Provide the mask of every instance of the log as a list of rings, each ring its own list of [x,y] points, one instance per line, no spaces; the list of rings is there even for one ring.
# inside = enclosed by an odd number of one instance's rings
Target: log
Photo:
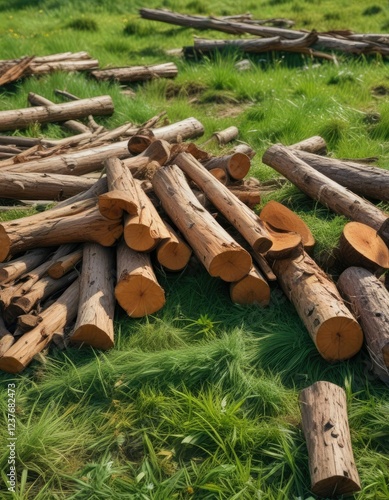
[[[24,148],[30,148],[37,145],[41,144],[41,139],[37,138],[24,137],[12,136],[8,136],[0,135],[0,144],[12,145],[17,147]]]
[[[122,241],[117,248],[117,283],[115,289],[115,297],[119,304],[127,313],[130,317],[137,318],[152,314],[161,309],[165,303],[165,296],[164,291],[158,283],[157,279],[151,265],[150,255],[146,253],[140,253],[132,250]]]
[[[19,61],[9,65],[3,65],[0,68],[0,72],[2,73],[0,77],[0,86],[5,85],[9,83],[17,80],[23,76],[29,69],[32,61],[35,57],[24,57]]]
[[[170,271],[180,271],[186,267],[192,254],[192,250],[170,225],[165,222],[166,227],[170,235],[168,239],[161,241],[156,250],[156,256],[159,263],[161,265],[166,269]]]
[[[230,284],[229,292],[232,302],[243,305],[257,304],[263,307],[268,305],[270,300],[270,287],[264,278],[256,267],[253,265],[248,274],[240,280]]]
[[[270,234],[256,214],[233,195],[227,188],[215,180],[211,174],[191,155],[187,153],[180,153],[175,160],[176,164],[203,190],[207,197],[224,216],[239,232],[254,249],[263,252],[268,251],[272,245],[272,240]]]
[[[21,333],[22,334],[36,327],[43,320],[42,316],[36,314],[30,313],[26,314],[23,314],[18,316],[17,321],[17,331]],[[15,337],[16,335],[16,330],[15,332]]]
[[[237,197],[240,201],[246,205],[251,209],[252,209],[261,202],[261,192],[259,188],[251,187],[243,185],[239,186],[240,185],[233,185],[229,184],[228,187],[232,194]]]
[[[294,305],[300,317],[307,329],[319,352],[324,359],[330,362],[335,362],[351,358],[361,349],[363,341],[363,335],[360,327],[345,305],[334,283],[304,251],[299,257],[279,260],[274,261],[272,268],[285,294]]]
[[[344,227],[339,242],[339,252],[340,259],[344,266],[348,267],[353,266],[358,266],[363,267],[372,272],[378,275],[383,273],[387,269],[389,269],[389,249],[380,236],[378,236],[374,229],[364,224],[356,222],[349,222]]]
[[[44,64],[32,64],[31,69],[32,74],[37,75],[41,75],[50,73],[56,71],[65,71],[69,72],[80,71],[89,71],[94,69],[98,67],[98,60],[94,59],[84,60],[64,61],[52,62]]]
[[[208,211],[203,208],[191,190],[182,171],[175,165],[163,167],[156,172],[152,180],[154,190],[161,202],[164,209],[190,245],[194,252],[211,276],[218,277],[228,282],[239,280],[249,272],[252,264],[250,255],[236,243],[234,239],[218,224]],[[214,178],[200,164],[202,170],[206,172],[209,177]]]
[[[215,168],[220,168],[226,171],[226,172],[232,179],[239,180],[243,179],[248,173],[251,165],[250,158],[246,155],[242,153],[236,153],[232,154],[219,157],[215,157],[205,162],[204,165],[207,170],[211,170]]]
[[[379,279],[366,269],[359,267],[352,266],[342,272],[337,282],[337,286],[343,296],[349,305],[353,313],[358,319],[361,324],[369,354],[374,364],[379,370],[384,372],[387,381],[389,365],[389,293],[385,286]]]
[[[83,262],[80,280],[80,295],[77,319],[74,331],[70,338],[71,342],[87,344],[100,349],[110,349],[114,344],[114,327],[113,322],[115,306],[113,260],[113,254],[112,250],[95,243],[88,243],[84,245],[83,254]]]
[[[8,283],[16,280],[22,275],[29,272],[46,260],[51,251],[50,248],[38,248],[28,252],[24,255],[18,258],[0,265],[0,283],[3,284]]]
[[[309,466],[311,481],[311,490],[314,494],[324,498],[343,495],[350,495],[362,489],[354,458],[348,421],[346,393],[341,387],[326,381],[319,381],[300,392],[299,398],[303,430],[308,450]]]
[[[301,235],[303,245],[306,251],[308,252],[312,250],[315,244],[315,240],[309,228],[303,220],[295,213],[280,203],[273,201],[269,201],[262,209],[260,213],[260,218],[274,227],[281,230],[290,231],[297,233]]]
[[[129,138],[128,143],[128,147],[129,151],[132,155],[136,155],[143,152],[155,139],[154,135],[150,130],[151,134],[146,135],[145,133],[140,133]]]
[[[215,132],[211,137],[216,139],[219,145],[224,145],[232,141],[237,138],[239,134],[239,129],[235,126],[231,126],[221,131]]]
[[[0,111],[0,131],[5,131],[26,128],[30,125],[37,122],[39,123],[58,122],[81,118],[87,116],[91,113],[97,115],[111,115],[114,110],[113,102],[110,96],[100,96],[87,99],[48,106],[41,106],[26,108],[15,110]]]
[[[193,139],[203,135],[204,133],[204,126],[196,118],[190,117],[186,119],[163,127],[151,129],[156,139],[162,139],[166,141],[171,143],[176,142],[181,142],[187,139]]]
[[[175,78],[178,73],[178,69],[175,63],[171,62],[167,63],[143,66],[132,66],[113,68],[92,71],[91,75],[98,80],[112,80],[120,82],[130,82],[145,81],[158,78]]]
[[[221,184],[226,185],[228,184],[229,180],[229,178],[227,172],[222,168],[211,168],[213,169],[209,169],[209,173],[218,180]]]
[[[93,200],[75,203],[69,207],[55,208],[35,215],[14,220],[0,224],[0,262],[4,261],[10,254],[16,254],[32,248],[52,246],[72,242],[76,243],[88,241],[94,241],[105,246],[112,246],[122,233],[123,229],[120,219],[114,220],[107,219],[102,216]]]
[[[0,370],[12,373],[19,373],[30,363],[34,356],[43,350],[49,343],[55,333],[60,331],[76,317],[79,294],[79,280],[75,280],[67,289],[53,304],[41,313],[42,319],[41,323],[30,331],[26,333],[9,348],[0,360]]]
[[[14,336],[9,332],[6,333],[5,328],[4,326],[4,330],[2,327],[2,334],[0,334],[0,359],[6,353],[15,342],[16,340]],[[0,319],[1,323],[3,319]]]
[[[293,144],[288,147],[297,151],[304,151],[309,153],[313,153],[321,155],[326,154],[327,149],[327,145],[325,139],[320,136],[314,136]]]
[[[56,260],[52,259],[53,262],[47,270],[47,274],[54,279],[59,279],[63,277],[67,273],[71,270],[80,262],[82,258],[83,252],[82,248],[80,248]]]
[[[296,153],[283,146],[279,145],[275,145],[266,150],[263,156],[262,161],[276,170],[293,183],[302,191],[307,195],[325,205],[336,213],[344,215],[352,220],[366,224],[376,230],[387,245],[389,245],[389,223],[387,215],[377,207],[357,195],[352,193],[342,186],[324,175],[318,172],[296,156]]]
[[[240,153],[244,154],[250,158],[251,160],[256,154],[256,153],[249,145],[244,143],[240,143],[232,148],[231,153]]]
[[[341,185],[362,196],[384,201],[389,201],[389,171],[385,169],[373,166],[363,165],[354,161],[348,161],[325,157],[320,156],[302,151],[296,151],[295,155],[313,168]]]

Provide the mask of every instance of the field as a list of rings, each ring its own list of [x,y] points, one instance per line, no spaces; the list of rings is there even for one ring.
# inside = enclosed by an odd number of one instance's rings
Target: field
[[[158,270],[158,279],[167,294],[166,306],[156,315],[138,320],[130,319],[117,307],[115,348],[105,353],[86,348],[50,349],[33,362],[20,376],[1,375],[0,405],[3,421],[0,430],[1,499],[73,500],[128,499],[151,500],[190,499],[311,500],[307,450],[301,427],[298,392],[319,380],[327,380],[345,388],[353,449],[363,488],[355,500],[385,500],[389,498],[389,388],[373,374],[366,349],[348,361],[331,365],[322,359],[291,303],[276,285],[272,285],[269,307],[232,305],[225,282],[212,278],[199,266],[195,265],[176,275]],[[100,61],[100,67],[175,62],[179,69],[178,78],[133,85],[134,97],[123,96],[119,84],[97,82],[82,74],[57,73],[39,78],[29,78],[0,89],[0,110],[26,107],[27,92],[36,92],[58,103],[53,89],[64,89],[82,98],[110,94],[116,107],[112,117],[95,119],[110,129],[130,120],[138,125],[164,110],[171,123],[194,115],[205,127],[205,134],[195,142],[201,146],[216,131],[235,124],[239,129],[239,140],[246,142],[256,151],[251,174],[264,182],[279,175],[260,161],[264,150],[273,143],[291,144],[316,134],[327,140],[329,153],[338,158],[378,157],[377,165],[389,169],[389,68],[387,59],[377,56],[337,56],[337,63],[283,53],[251,55],[251,70],[236,72],[234,64],[244,56],[235,52],[209,59],[189,60],[167,55],[165,51],[193,44],[193,35],[224,39],[232,36],[212,31],[203,32],[140,19],[139,7],[161,7],[184,13],[221,16],[251,12],[256,19],[282,17],[295,20],[295,28],[320,31],[345,28],[364,33],[387,33],[389,29],[389,5],[382,1],[285,0],[247,1],[192,0],[134,1],[0,0],[0,59],[84,50]],[[295,211],[308,223],[316,239],[315,260],[336,278],[332,257],[346,219],[313,202],[289,183],[262,200],[276,199]],[[6,491],[9,451],[7,447],[7,384],[16,384],[17,444],[17,493]],[[60,125],[32,126],[22,134],[58,138],[66,136]],[[34,212],[1,212],[0,220],[10,219]],[[206,149],[219,154],[225,150],[209,142]]]

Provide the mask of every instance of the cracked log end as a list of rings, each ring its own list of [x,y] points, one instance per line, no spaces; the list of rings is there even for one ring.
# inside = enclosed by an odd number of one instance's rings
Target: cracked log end
[[[349,317],[337,316],[328,319],[322,323],[317,331],[315,341],[317,348],[320,353],[327,361],[332,362],[348,359],[355,355],[361,349],[363,342],[363,333],[357,321]]]

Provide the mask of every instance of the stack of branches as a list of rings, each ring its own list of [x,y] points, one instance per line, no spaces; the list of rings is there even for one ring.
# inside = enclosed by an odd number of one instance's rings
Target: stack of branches
[[[145,19],[154,20],[171,24],[199,29],[211,29],[235,35],[250,34],[258,38],[231,40],[215,40],[195,39],[193,47],[185,47],[184,51],[187,55],[195,53],[203,54],[227,48],[234,47],[246,52],[252,52],[283,51],[300,53],[331,60],[335,60],[334,52],[358,55],[365,54],[380,54],[386,57],[389,53],[389,35],[379,34],[356,34],[349,30],[333,31],[322,33],[314,31],[308,33],[304,31],[262,25],[266,23],[255,23],[244,18],[231,19],[186,15],[165,10],[141,8],[140,13],[141,17]]]

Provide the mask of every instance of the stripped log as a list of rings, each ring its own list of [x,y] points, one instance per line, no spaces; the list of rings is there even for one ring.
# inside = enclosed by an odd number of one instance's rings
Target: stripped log
[[[376,230],[379,236],[389,245],[389,220],[387,215],[381,210],[372,204],[357,195],[352,193],[342,186],[314,169],[305,162],[298,158],[295,153],[288,148],[281,145],[275,145],[266,150],[263,156],[263,162],[276,170],[289,180],[295,184],[298,188],[309,196],[325,205],[336,213],[344,215],[352,220],[366,224]]]
[[[169,233],[169,238],[160,242],[156,250],[156,256],[159,263],[166,269],[170,271],[180,271],[186,267],[192,254],[192,250],[170,225],[165,222],[166,227]]]
[[[15,341],[15,337],[10,333],[6,327],[3,319],[1,315],[0,316],[0,359],[8,349],[12,346]]]
[[[345,270],[340,276],[337,282],[338,288],[362,326],[369,354],[376,368],[385,375],[387,382],[389,373],[389,293],[384,284],[375,276],[364,268],[352,266]]]
[[[132,250],[122,241],[117,248],[117,283],[115,289],[115,297],[119,304],[127,313],[131,317],[136,318],[155,313],[163,307],[165,303],[165,296],[164,291],[158,282],[151,265],[150,255],[146,253],[140,253]]]
[[[204,134],[204,126],[197,119],[193,117],[188,118],[183,120],[166,126],[157,128],[153,128],[152,131],[156,139],[162,139],[166,141],[171,143],[176,142],[178,143],[184,140],[189,139],[196,138]]]
[[[303,430],[308,450],[309,466],[311,481],[311,491],[316,495],[325,498],[343,495],[350,495],[362,489],[353,454],[347,414],[346,392],[340,387],[327,381],[319,381],[300,392],[299,398]]]
[[[257,304],[263,307],[268,305],[270,300],[270,287],[264,278],[256,267],[253,265],[248,274],[240,280],[229,284],[229,291],[232,302],[243,305]]]
[[[41,313],[42,319],[38,326],[26,333],[8,349],[0,360],[0,369],[10,373],[19,373],[30,363],[34,356],[43,350],[49,343],[55,333],[62,330],[76,317],[78,304],[79,292],[79,280],[75,280],[53,304]]]
[[[51,248],[37,248],[28,252],[24,255],[18,258],[0,265],[0,283],[3,284],[17,280],[21,276],[39,266],[42,262],[46,260],[51,252]]]
[[[59,279],[71,270],[80,262],[82,258],[83,252],[82,248],[80,248],[64,256],[57,259],[56,260],[52,259],[53,263],[48,267],[47,272],[50,277],[54,279]]]
[[[167,63],[143,66],[132,66],[112,68],[92,71],[91,75],[98,80],[112,80],[120,82],[130,82],[145,81],[158,78],[175,78],[178,73],[178,69],[175,63],[171,62]]]
[[[273,262],[273,270],[285,294],[294,305],[299,315],[315,344],[318,351],[325,360],[332,362],[344,360],[352,357],[361,349],[363,341],[363,335],[360,327],[345,305],[334,283],[304,251],[301,256],[296,258],[277,260]]]
[[[80,282],[80,295],[77,319],[74,331],[70,338],[71,342],[87,344],[100,349],[108,349],[114,346],[114,329],[113,322],[115,306],[113,260],[114,262],[112,249],[103,247],[95,243],[86,243],[83,249],[83,261]]]
[[[155,191],[169,217],[181,232],[192,248],[194,252],[211,276],[218,277],[228,282],[239,280],[249,272],[252,264],[250,255],[236,243],[234,239],[218,224],[208,211],[203,208],[191,190],[182,171],[175,165],[163,167],[156,172],[153,178],[152,183]],[[203,170],[213,179],[211,175],[200,165]]]
[[[48,106],[41,106],[26,108],[15,110],[0,111],[0,131],[13,130],[24,128],[36,122],[41,123],[58,122],[85,117],[92,113],[96,115],[111,115],[114,110],[113,102],[110,96],[100,96],[82,100]]]
[[[243,179],[248,173],[251,165],[250,158],[246,155],[242,153],[235,153],[233,154],[219,157],[215,157],[205,162],[204,165],[207,170],[211,170],[215,168],[220,168],[226,171],[227,173],[232,179],[239,180]]]

